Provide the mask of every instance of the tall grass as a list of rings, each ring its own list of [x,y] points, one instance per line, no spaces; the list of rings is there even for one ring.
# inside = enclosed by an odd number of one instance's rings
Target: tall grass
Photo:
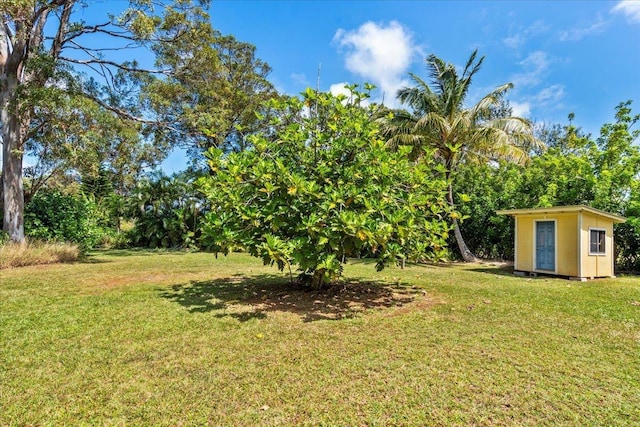
[[[81,254],[79,246],[75,244],[65,243],[51,243],[34,241],[21,243],[9,242],[0,245],[0,269],[33,265],[47,264],[77,261]]]

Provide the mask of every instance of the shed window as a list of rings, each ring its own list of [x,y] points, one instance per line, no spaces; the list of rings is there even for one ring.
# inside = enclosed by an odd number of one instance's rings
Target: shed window
[[[604,229],[590,229],[590,249],[589,253],[592,255],[602,255],[606,254],[605,245],[605,237],[606,233]]]

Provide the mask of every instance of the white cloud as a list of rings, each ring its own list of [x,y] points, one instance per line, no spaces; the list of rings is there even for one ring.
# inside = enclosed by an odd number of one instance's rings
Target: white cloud
[[[560,32],[559,37],[559,41],[578,41],[585,37],[589,35],[601,33],[604,29],[608,23],[608,22],[600,17],[599,16],[597,21],[589,25],[583,26],[577,26],[568,30]]]
[[[351,91],[345,87],[350,84],[346,82],[342,82],[340,83],[335,83],[330,86],[329,92],[336,96],[341,94],[346,96],[348,98],[342,103],[346,105],[349,101],[350,96],[351,98]],[[365,106],[369,105],[371,100],[366,99],[361,101],[360,105]],[[363,87],[359,87],[356,89],[363,91]]]
[[[631,22],[640,23],[640,1],[634,0],[624,0],[619,2],[616,6],[611,9],[611,12],[616,13],[623,13]]]
[[[292,73],[290,76],[291,80],[292,80],[296,83],[303,86],[309,86],[309,83],[304,73]]]
[[[534,93],[524,96],[520,96],[521,102],[514,101],[510,101],[510,105],[514,116],[526,118],[531,118],[533,110],[537,112],[555,110],[561,110],[565,108],[565,106],[562,101],[565,97],[566,94],[564,86],[560,84],[553,84],[542,89]]]
[[[524,102],[520,103],[518,102],[512,101],[508,104],[511,106],[513,116],[518,117],[527,118],[530,114],[531,107],[530,102]]]
[[[516,49],[521,46],[524,42],[524,37],[520,34],[516,34],[514,35],[513,35],[503,39],[503,42],[506,46],[511,48]]]
[[[350,83],[345,82],[341,82],[341,83],[332,84],[330,87],[329,92],[331,93],[335,96],[341,94],[348,96],[351,94],[349,90],[345,86],[349,84]]]
[[[545,88],[541,90],[533,97],[536,103],[540,106],[548,106],[553,104],[557,104],[565,95],[564,85],[559,84],[555,84]]]
[[[395,100],[395,96],[398,89],[408,84],[406,78],[407,72],[416,55],[420,52],[419,47],[415,46],[411,32],[396,21],[391,21],[388,25],[371,22],[366,22],[357,29],[350,31],[338,29],[333,39],[345,56],[345,65],[348,70],[378,87],[386,100]]]
[[[538,20],[528,27],[526,28],[521,28],[514,34],[512,34],[502,40],[505,45],[513,49],[518,49],[523,45],[530,39],[541,34],[543,34],[548,31],[549,27],[543,20]]]
[[[546,52],[542,51],[535,51],[527,56],[524,60],[520,62],[520,65],[533,72],[538,73],[544,71],[548,68],[550,61]]]
[[[519,63],[523,69],[522,73],[514,75],[511,80],[514,84],[519,98],[519,102],[511,102],[510,104],[513,109],[514,115],[522,117],[531,117],[532,112],[540,111],[540,109],[549,110],[555,110],[560,108],[564,108],[562,101],[566,95],[564,85],[550,83],[545,80],[549,73],[549,68],[553,61],[548,54],[542,51],[537,51],[532,53]]]
[[[513,76],[511,80],[516,88],[519,88],[525,86],[534,86],[540,83],[542,79],[546,74],[551,61],[547,53],[542,51],[535,51],[527,56],[524,60],[519,63],[523,67],[523,72]]]

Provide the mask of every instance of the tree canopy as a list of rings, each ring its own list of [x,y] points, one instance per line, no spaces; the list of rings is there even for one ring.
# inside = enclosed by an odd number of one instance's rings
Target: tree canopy
[[[209,153],[211,176],[201,179],[201,185],[212,206],[202,233],[206,247],[213,251],[226,253],[240,247],[269,264],[276,264],[280,269],[295,266],[318,288],[340,276],[346,257],[366,255],[376,259],[378,269],[403,259],[443,259],[446,255],[446,241],[450,211],[445,199],[447,185],[438,166],[427,160],[415,165],[408,157],[408,148],[393,152],[387,149],[372,118],[377,106],[362,107],[362,102],[367,96],[351,87],[351,98],[307,90],[302,99],[293,98],[271,104],[279,112],[270,123],[275,132],[268,134],[258,134],[251,137],[252,149],[226,155],[220,150],[211,149]]]
[[[603,125],[597,137],[588,135],[573,125],[573,114],[568,125],[546,127],[540,137],[545,139],[549,147],[545,152],[534,154],[526,166],[501,162],[494,164],[464,164],[454,175],[453,189],[456,193],[464,195],[466,202],[459,205],[460,212],[468,218],[461,226],[462,230],[469,238],[468,245],[484,257],[513,259],[513,224],[511,218],[495,215],[495,210],[574,205],[582,204],[621,215],[627,218],[627,223],[616,225],[615,234],[618,268],[640,271],[640,148],[636,142],[640,131],[632,129],[640,117],[632,114],[630,100],[616,106],[614,121]]]
[[[23,240],[24,234],[23,158],[26,153],[38,160],[27,172],[31,179],[27,197],[32,195],[53,176],[72,169],[81,175],[97,174],[99,170],[108,169],[120,184],[130,189],[142,170],[161,161],[173,146],[180,145],[198,154],[209,147],[244,148],[247,134],[256,130],[257,117],[254,113],[266,99],[277,94],[266,78],[270,70],[268,65],[255,57],[255,47],[213,30],[207,12],[208,0],[152,1],[132,0],[119,14],[103,16],[91,15],[93,4],[74,0],[1,0],[0,11],[4,24],[0,26],[0,124],[3,148],[3,228],[13,240]]]

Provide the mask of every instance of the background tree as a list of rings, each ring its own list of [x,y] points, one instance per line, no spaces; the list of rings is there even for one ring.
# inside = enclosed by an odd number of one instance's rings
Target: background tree
[[[56,189],[45,189],[34,196],[26,206],[25,217],[29,238],[46,241],[71,242],[79,244],[83,250],[91,249],[100,244],[104,236],[108,234],[107,227],[108,216],[96,203],[94,198],[86,196],[80,193],[75,194],[62,192]]]
[[[278,95],[273,86],[266,78],[272,69],[267,64],[256,57],[254,46],[237,40],[232,36],[224,36],[215,31],[198,34],[202,44],[201,50],[195,55],[186,54],[191,48],[191,42],[178,39],[176,43],[160,45],[156,50],[158,64],[181,71],[165,79],[156,79],[146,86],[144,94],[146,101],[166,122],[173,123],[174,131],[173,135],[187,151],[194,163],[204,163],[203,153],[211,147],[216,147],[226,151],[240,151],[247,147],[246,137],[266,124],[266,115],[255,114],[264,111],[267,101]]]
[[[616,265],[618,269],[640,271],[640,148],[637,144],[638,130],[632,130],[639,117],[631,114],[631,102],[627,101],[616,106],[615,122],[602,125],[599,137],[595,139],[573,125],[573,114],[569,119],[569,124],[545,126],[543,137],[550,148],[544,152],[533,155],[530,162],[525,166],[502,162],[483,164],[463,163],[454,176],[453,190],[465,201],[459,205],[460,212],[468,218],[460,225],[472,250],[483,256],[507,259],[513,259],[513,223],[509,218],[495,215],[497,209],[544,207],[582,204],[626,216],[627,222],[615,226],[616,251]]]
[[[138,182],[134,190],[126,202],[125,213],[128,218],[134,220],[134,227],[129,233],[130,241],[134,246],[156,248],[198,248],[201,231],[202,215],[208,211],[208,203],[194,185],[195,177],[186,172],[169,177],[157,172]]]
[[[480,69],[485,57],[477,58],[477,50],[471,54],[460,76],[454,64],[447,63],[431,54],[426,61],[431,83],[426,82],[415,74],[410,75],[416,86],[399,90],[397,96],[401,103],[409,107],[410,111],[396,110],[385,113],[381,118],[383,134],[391,147],[411,146],[413,158],[424,159],[434,148],[436,157],[445,167],[445,180],[451,183],[451,175],[465,162],[486,162],[497,158],[519,163],[526,161],[531,150],[542,145],[533,135],[531,123],[521,118],[503,115],[510,111],[504,105],[504,96],[513,85],[509,83],[498,87],[473,106],[466,108],[464,104],[474,76]],[[461,233],[458,221],[453,217],[453,228],[460,252],[465,261],[475,261],[475,257],[468,247]],[[447,200],[455,208],[453,189],[450,185]]]
[[[134,61],[122,62],[113,58],[122,56],[120,50],[154,48],[184,40],[191,40],[191,53],[200,51],[200,40],[194,34],[210,31],[209,19],[202,9],[209,1],[184,0],[173,2],[131,0],[127,9],[117,16],[109,16],[103,20],[90,23],[81,19],[92,15],[83,11],[91,6],[84,2],[72,0],[0,0],[0,12],[3,22],[0,26],[0,119],[3,150],[3,228],[14,241],[24,240],[24,200],[22,175],[23,159],[27,143],[39,129],[37,125],[39,114],[59,106],[64,94],[83,97],[120,118],[132,121],[146,129],[141,129],[142,135],[166,143],[157,121],[142,113],[137,91],[125,91],[122,82],[148,83],[153,75],[167,76],[179,71],[167,66],[154,70],[143,69]],[[105,84],[97,84],[95,79],[80,75],[76,67],[85,67],[92,77],[102,78]],[[101,43],[94,43],[98,35],[103,38]]]
[[[366,252],[376,259],[378,268],[402,259],[441,259],[445,257],[449,210],[445,197],[447,186],[441,170],[428,159],[414,166],[407,156],[409,150],[389,151],[379,136],[377,124],[371,118],[377,107],[362,108],[359,103],[367,96],[352,89],[352,98],[307,90],[303,100],[272,101],[272,108],[283,112],[270,121],[276,134],[251,136],[252,149],[226,155],[220,150],[209,150],[211,176],[201,179],[202,188],[212,205],[203,230],[203,245],[213,251],[227,253],[239,246],[268,264],[276,264],[281,270],[296,265],[313,286],[320,287],[340,276],[346,257]]]
[[[25,142],[25,151],[35,162],[24,170],[24,176],[30,178],[29,185],[24,185],[26,204],[40,189],[53,181],[62,182],[97,179],[101,175],[108,178],[113,185],[113,190],[120,194],[126,194],[146,169],[155,166],[164,156],[163,148],[141,137],[139,124],[131,120],[123,119],[92,101],[80,96],[59,94],[63,101],[55,105],[39,106],[37,115],[33,118],[31,137]]]
[[[465,219],[460,225],[461,232],[472,253],[482,258],[489,259],[513,259],[513,218],[509,216],[496,215],[495,211],[505,206],[509,206],[518,200],[518,194],[521,184],[521,178],[524,172],[523,166],[503,161],[491,163],[466,163],[460,166],[453,176],[453,191],[459,202],[457,206],[460,213]],[[452,248],[457,246],[456,240],[450,240]]]

